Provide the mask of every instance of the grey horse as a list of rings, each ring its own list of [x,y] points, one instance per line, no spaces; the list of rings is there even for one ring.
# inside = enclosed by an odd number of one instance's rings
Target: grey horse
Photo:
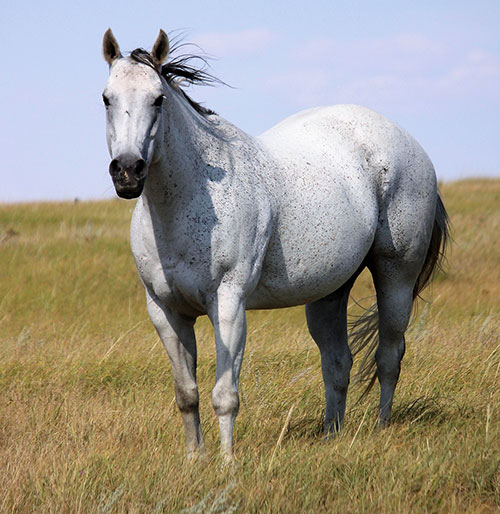
[[[326,399],[325,434],[337,431],[343,423],[352,359],[348,342],[346,310],[351,287],[365,266],[373,275],[378,311],[364,316],[365,340],[376,339],[376,376],[380,384],[379,422],[388,424],[405,345],[404,336],[415,300],[440,263],[447,238],[447,215],[438,192],[434,166],[420,145],[405,131],[382,116],[361,106],[343,105],[306,110],[284,120],[257,138],[249,135],[191,99],[182,88],[182,80],[201,83],[211,77],[182,59],[169,58],[169,39],[161,30],[150,53],[138,48],[124,58],[110,29],[103,38],[103,54],[111,69],[103,95],[107,118],[107,140],[111,158],[109,169],[117,194],[123,198],[138,198],[131,222],[131,247],[146,294],[148,313],[171,359],[176,398],[184,423],[188,456],[194,456],[203,446],[196,375],[197,354],[194,327],[195,318],[206,313],[214,326],[216,353],[216,376],[211,400],[219,420],[222,455],[232,459],[233,427],[239,408],[238,384],[246,337],[246,310],[279,308],[305,304],[308,328],[320,351]]]

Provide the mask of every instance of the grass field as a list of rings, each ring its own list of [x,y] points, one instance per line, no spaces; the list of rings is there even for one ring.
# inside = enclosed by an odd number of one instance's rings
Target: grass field
[[[174,401],[172,380],[166,355],[146,314],[144,296],[129,249],[128,230],[133,203],[122,201],[14,205],[0,206],[0,512],[106,513],[111,512],[355,512],[500,512],[500,181],[481,180],[445,184],[441,190],[452,221],[454,243],[448,255],[448,275],[439,275],[424,295],[431,303],[420,302],[417,316],[407,335],[407,350],[396,395],[393,425],[381,432],[376,427],[377,388],[358,404],[360,387],[350,389],[345,429],[337,439],[321,444],[321,427],[324,404],[318,352],[307,332],[302,308],[249,313],[249,334],[241,381],[241,407],[235,431],[237,465],[233,468],[222,468],[218,455],[218,425],[209,400],[216,370],[211,328],[204,317],[197,322],[201,411],[207,446],[206,458],[187,466],[185,461],[182,423]],[[363,274],[353,293],[357,299],[371,294],[369,277]]]

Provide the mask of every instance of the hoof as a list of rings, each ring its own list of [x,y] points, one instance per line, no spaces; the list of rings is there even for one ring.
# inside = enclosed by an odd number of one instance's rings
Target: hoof
[[[337,438],[340,433],[342,429],[343,423],[342,424],[335,422],[331,421],[329,422],[325,422],[323,438],[322,437],[322,442],[325,443],[334,439]]]
[[[389,427],[391,423],[391,422],[390,418],[379,418],[378,423],[378,428],[382,430]]]
[[[193,464],[198,461],[204,459],[206,456],[206,452],[204,446],[202,446],[197,448],[191,449],[186,451],[186,459],[189,464]]]

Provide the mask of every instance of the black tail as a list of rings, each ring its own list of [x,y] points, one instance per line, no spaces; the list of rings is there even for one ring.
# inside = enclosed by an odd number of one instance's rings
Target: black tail
[[[366,388],[361,397],[365,396],[372,388],[376,380],[376,366],[374,354],[378,344],[378,312],[376,302],[363,314],[355,319],[350,325],[351,350],[354,356],[364,350],[366,350],[355,377],[356,382],[368,382]],[[449,243],[450,232],[448,216],[441,198],[438,194],[433,230],[428,251],[421,271],[414,286],[413,295],[413,301],[417,298],[425,287],[431,282],[435,273],[442,268],[446,249]]]

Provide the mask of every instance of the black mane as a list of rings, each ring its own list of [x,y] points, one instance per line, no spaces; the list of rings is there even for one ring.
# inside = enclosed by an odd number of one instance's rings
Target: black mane
[[[163,64],[160,71],[156,66],[150,53],[141,48],[137,48],[130,53],[130,58],[136,62],[144,64],[153,68],[172,86],[176,88],[199,114],[206,117],[216,113],[190,98],[181,86],[183,81],[189,84],[210,85],[223,83],[205,70],[208,64],[205,58],[194,54],[184,54],[174,57]],[[189,63],[194,60],[202,61],[202,67],[195,67]],[[170,52],[173,53],[182,45],[175,45]]]

